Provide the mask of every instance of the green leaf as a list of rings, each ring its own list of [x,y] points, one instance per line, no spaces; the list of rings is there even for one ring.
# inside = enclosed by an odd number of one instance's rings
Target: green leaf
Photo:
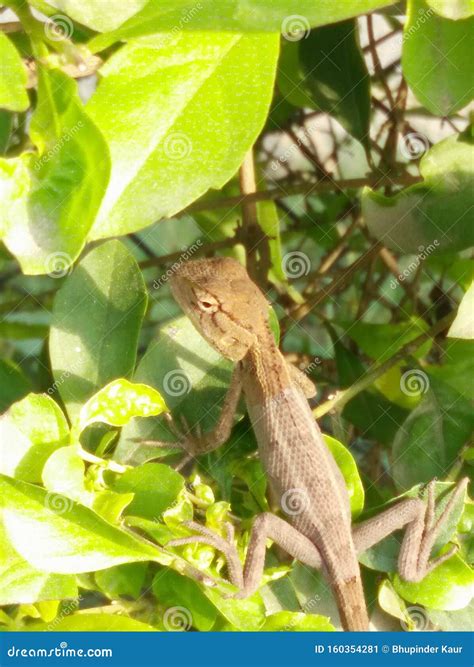
[[[35,486],[0,475],[0,495],[7,534],[15,550],[34,567],[45,572],[71,574],[103,569],[126,562],[160,560],[160,552],[158,548],[154,548],[125,532],[109,524],[89,509],[74,502],[66,497],[49,493]]]
[[[264,125],[272,95],[279,41],[276,35],[242,35],[227,33],[190,33],[175,32],[142,39],[124,46],[108,60],[101,72],[103,77],[87,108],[106,138],[112,154],[112,171],[110,184],[90,237],[95,239],[136,231],[162,218],[170,217],[211,188],[220,189],[236,171]],[[258,67],[249,67],[248,63],[258,61]],[[130,142],[130,126],[136,127]],[[109,113],[114,105],[114,115]]]
[[[447,338],[443,343],[442,359],[446,362],[439,366],[432,365],[425,367],[429,375],[439,379],[450,386],[464,397],[464,398],[474,400],[474,383],[471,381],[474,376],[474,356],[472,353],[472,342],[468,340],[454,339]]]
[[[334,438],[323,433],[324,440],[336,462],[344,478],[349,496],[351,511],[354,518],[358,516],[364,507],[364,500],[365,494],[356,463],[352,455],[344,445]]]
[[[188,630],[191,626],[201,631],[210,631],[217,617],[217,611],[215,607],[207,598],[197,583],[170,570],[162,570],[155,575],[152,586],[153,592],[159,603],[167,608],[164,612],[162,621],[165,631]]]
[[[28,393],[31,388],[30,383],[19,367],[8,359],[0,359],[0,413],[2,413],[13,403],[21,399]]]
[[[351,20],[338,23],[311,31],[307,38],[300,41],[299,45],[300,63],[305,74],[304,88],[309,94],[313,102],[313,108],[320,109],[335,117],[351,135],[357,139],[368,149],[370,145],[369,129],[371,108],[370,95],[370,78],[359,42],[357,21]]]
[[[83,459],[79,456],[77,444],[61,448],[53,453],[46,462],[42,472],[42,478],[45,488],[49,491],[58,494],[60,494],[84,504],[89,494],[86,490],[84,481],[85,465]]]
[[[95,579],[99,588],[105,595],[111,599],[116,599],[123,596],[127,596],[133,599],[139,598],[143,586],[145,582],[148,565],[145,563],[127,563],[100,571],[95,574]]]
[[[243,599],[237,599],[225,598],[215,590],[210,588],[205,588],[204,591],[206,596],[213,604],[224,618],[236,628],[241,631],[248,631],[248,632],[260,630],[265,620],[264,606],[259,594],[255,594],[249,598]]]
[[[464,20],[454,21],[444,18],[435,12],[425,0],[409,0],[403,41],[402,62],[403,73],[411,89],[420,103],[436,116],[446,116],[452,114],[466,106],[472,100],[472,68],[470,64],[472,57],[472,44],[474,37],[474,18],[468,18]]]
[[[14,114],[10,112],[0,109],[0,155],[5,155],[8,148],[13,128]]]
[[[465,294],[459,306],[456,317],[448,332],[448,337],[455,338],[467,339],[471,340],[474,339],[474,281]]]
[[[419,583],[409,583],[401,580],[397,574],[394,578],[394,588],[402,597],[412,603],[425,605],[431,609],[452,610],[462,609],[468,605],[474,595],[474,572],[457,554],[443,563],[442,563],[430,573]]]
[[[135,362],[138,336],[146,306],[146,290],[141,273],[133,256],[119,241],[114,240],[102,244],[89,252],[70,275],[56,295],[53,308],[53,319],[49,343],[50,355],[56,387],[66,405],[71,419],[77,418],[81,405],[97,391],[115,378],[128,375],[132,372]]]
[[[472,632],[472,619],[474,615],[474,603],[472,600],[470,604],[462,610],[454,611],[445,611],[428,609],[427,612],[428,617],[438,630],[445,631],[458,631]]]
[[[413,316],[410,320],[396,323],[380,324],[361,321],[343,324],[346,334],[352,338],[366,355],[380,363],[382,363],[391,357],[405,345],[427,331],[429,327],[425,320]],[[433,343],[429,340],[422,344],[417,352],[416,357],[426,356]]]
[[[126,616],[119,615],[111,613],[77,613],[65,617],[59,620],[54,622],[54,632],[145,632],[156,631],[156,628],[150,625]],[[33,623],[21,629],[28,631],[41,632],[50,629],[51,624],[39,623]]]
[[[187,317],[181,317],[163,326],[157,337],[152,340],[135,373],[134,380],[156,388],[164,398],[178,424],[182,414],[190,425],[199,424],[203,432],[212,429],[220,414],[221,406],[230,382],[233,364],[222,358],[198,333]],[[120,440],[114,455],[115,460],[124,463],[139,463],[160,455],[159,449],[140,444],[137,439],[154,439],[171,442],[176,441],[176,436],[171,433],[163,419],[159,418],[136,419],[122,429]],[[207,410],[201,409],[204,404]]]
[[[327,617],[311,614],[307,614],[299,612],[281,611],[267,617],[264,625],[260,630],[264,632],[270,632],[281,631],[286,632],[290,631],[295,632],[304,631],[319,632],[334,631],[335,629]]]
[[[438,14],[446,18],[455,20],[469,17],[474,14],[474,8],[472,0],[427,0],[427,4]]]
[[[75,577],[71,575],[53,574],[36,569],[25,560],[13,549],[2,522],[0,520],[0,576],[2,583],[0,590],[0,605],[28,603],[32,603],[42,600],[53,600],[69,598],[75,598],[77,594],[77,587]]]
[[[132,383],[123,378],[111,382],[92,397],[81,409],[79,420],[79,431],[83,430],[89,425],[96,422],[101,422],[115,426],[123,426],[129,423],[132,418],[141,417],[156,416],[167,410],[164,400],[157,390],[144,384]]]
[[[31,120],[30,135],[39,150],[38,154],[27,152],[11,160],[0,159],[0,193],[4,204],[0,218],[0,231],[3,235],[5,244],[18,260],[24,273],[33,274],[48,273],[57,276],[65,275],[67,269],[83,248],[86,236],[94,220],[106,187],[110,170],[107,146],[100,132],[85,112],[77,92],[76,82],[58,70],[47,70],[39,65],[38,104]]]
[[[27,73],[20,56],[16,49],[5,34],[1,31],[0,36],[0,61],[2,64],[0,80],[0,108],[18,112],[25,111],[29,105],[29,98],[26,91]]]
[[[384,244],[398,253],[416,253],[419,258],[418,265],[426,257],[439,250],[460,250],[474,245],[474,230],[469,213],[472,203],[472,191],[474,187],[474,159],[473,140],[467,132],[463,135],[449,137],[434,146],[423,156],[420,165],[420,171],[425,181],[406,188],[392,197],[387,197],[368,188],[363,189],[362,206],[364,216],[370,231],[377,239],[383,239]]]
[[[104,0],[81,0],[81,3],[76,0],[48,0],[48,5],[59,10],[81,24],[100,32],[104,32],[114,30],[146,5],[149,0],[127,0],[127,2],[112,3],[104,2]],[[35,5],[37,0],[33,0],[31,4]],[[38,2],[38,9],[41,9]]]
[[[134,498],[128,507],[126,513],[130,515],[135,515],[155,520],[176,500],[180,492],[184,487],[184,478],[178,473],[168,466],[160,463],[148,463],[126,471],[114,482],[113,489],[120,493],[135,493]]]
[[[66,419],[58,405],[49,396],[40,394],[28,394],[24,399],[12,405],[8,411],[0,418],[0,472],[26,481],[35,482],[41,481],[41,472],[46,461],[53,452],[69,443],[69,429]]]
[[[204,31],[215,30],[245,32],[281,32],[291,40],[305,35],[311,26],[319,26],[340,21],[392,4],[393,0],[346,0],[342,2],[329,2],[325,0],[240,0],[227,0],[220,2],[217,10],[215,0],[200,0],[199,5],[193,0],[180,0],[172,6],[165,0],[154,0],[113,32],[95,37],[90,44],[91,49],[101,50],[118,40],[126,40],[147,34],[151,34],[163,31]]]
[[[398,488],[403,490],[411,487],[420,482],[426,482],[435,477],[443,477],[455,462],[461,449],[470,437],[474,423],[474,418],[470,403],[448,385],[423,374],[422,380],[424,384],[428,378],[429,387],[423,399],[402,424],[394,440],[392,452],[393,460],[392,475]]]

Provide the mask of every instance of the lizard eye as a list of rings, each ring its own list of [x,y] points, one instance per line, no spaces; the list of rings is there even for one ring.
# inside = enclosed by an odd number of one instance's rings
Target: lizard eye
[[[217,311],[218,307],[217,303],[208,299],[198,300],[198,306],[200,310],[206,313],[212,313]]]

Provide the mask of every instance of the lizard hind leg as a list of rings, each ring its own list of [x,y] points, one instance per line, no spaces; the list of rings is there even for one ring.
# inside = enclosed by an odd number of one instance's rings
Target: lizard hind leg
[[[469,480],[466,478],[460,481],[437,519],[435,517],[435,487],[436,481],[432,480],[427,487],[427,502],[424,513],[420,514],[414,522],[408,525],[406,533],[399,556],[399,572],[402,578],[410,582],[419,582],[436,567],[451,557],[458,550],[455,544],[444,553],[430,560],[431,553],[437,539],[449,518],[453,508],[466,489]]]

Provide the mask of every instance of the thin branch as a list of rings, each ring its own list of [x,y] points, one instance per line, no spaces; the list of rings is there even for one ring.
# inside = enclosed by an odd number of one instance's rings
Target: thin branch
[[[376,380],[383,375],[395,365],[407,357],[411,356],[425,341],[431,338],[435,339],[437,335],[449,327],[457,313],[453,311],[441,319],[429,330],[424,332],[414,339],[406,344],[391,357],[381,364],[370,370],[359,380],[345,390],[337,392],[335,396],[321,404],[312,411],[317,420],[329,412],[336,409],[339,411],[353,398],[361,392],[373,385]]]

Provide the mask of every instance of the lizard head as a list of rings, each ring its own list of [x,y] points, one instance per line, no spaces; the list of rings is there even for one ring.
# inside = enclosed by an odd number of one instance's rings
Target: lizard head
[[[252,282],[244,268],[235,260],[228,257],[188,261],[179,266],[170,281],[171,289],[174,297],[185,313],[191,320],[196,328],[207,341],[224,356],[234,361],[239,361],[244,357],[259,335],[268,330],[268,303],[259,288]]]

